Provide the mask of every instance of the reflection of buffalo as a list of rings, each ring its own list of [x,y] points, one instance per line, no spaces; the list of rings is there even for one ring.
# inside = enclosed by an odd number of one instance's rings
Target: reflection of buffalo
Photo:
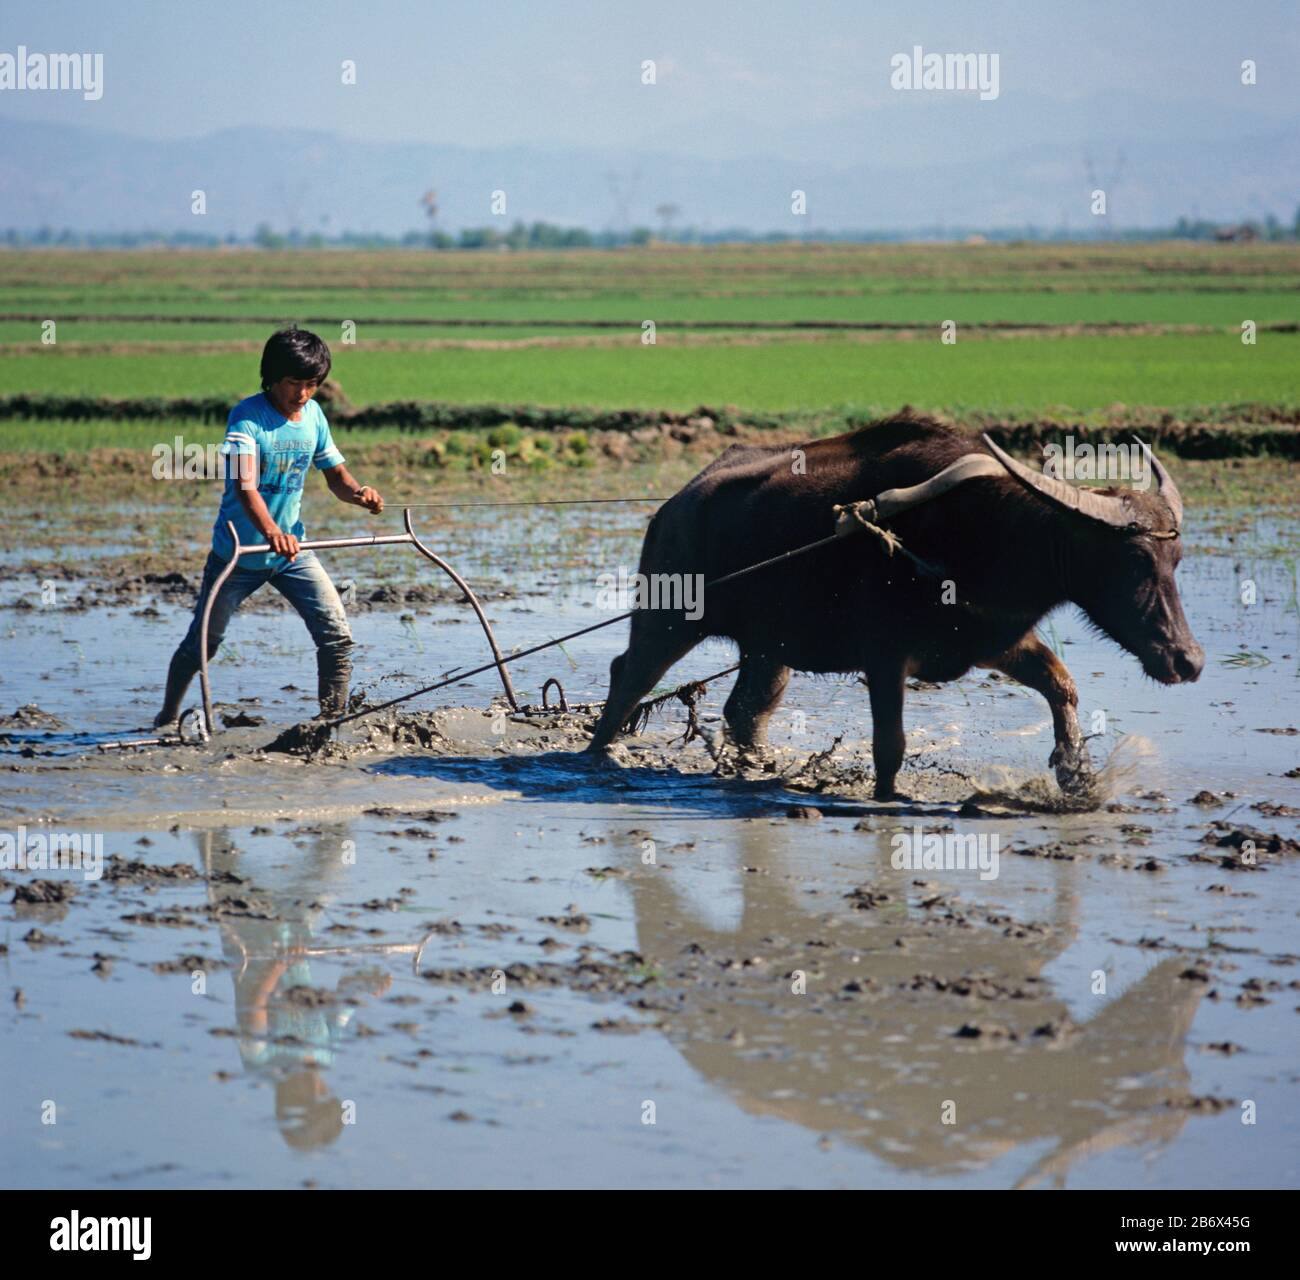
[[[312,988],[311,950],[326,888],[341,867],[340,852],[346,828],[324,828],[268,892],[277,919],[223,911],[217,916],[226,960],[232,968],[240,1054],[245,1070],[272,1081],[279,1129],[288,1145],[308,1149],[333,1142],[343,1130],[340,1100],[330,1094],[325,1075],[355,1009],[341,1002],[296,1002],[285,997],[294,987]],[[228,832],[203,830],[196,834],[212,904],[246,893],[247,886],[225,889],[221,872],[244,873]]]
[[[719,932],[691,916],[664,874],[638,874],[631,881],[640,953],[663,970],[656,989],[674,1005],[664,1032],[691,1065],[722,1086],[749,1112],[774,1116],[861,1144],[900,1169],[948,1174],[1032,1146],[1036,1165],[1020,1182],[1063,1177],[1074,1161],[1114,1146],[1172,1138],[1186,1114],[1165,1104],[1187,1091],[1184,1044],[1202,989],[1176,976],[1186,965],[1172,958],[1158,964],[1079,1028],[1068,1025],[1066,1005],[1038,975],[1068,944],[1073,932],[1074,894],[1063,880],[1046,937],[1009,938],[1003,921],[967,927],[940,919],[944,912],[904,908],[912,873],[893,871],[885,855],[867,888],[890,895],[887,901],[835,927],[804,911],[781,884],[789,831],[749,823],[741,830],[737,860],[771,874],[742,875],[743,913],[734,931]],[[977,975],[1019,995],[992,999],[938,993],[927,977],[913,988],[919,974],[948,979]],[[789,973],[807,972],[807,994],[793,995]],[[986,1028],[977,1040],[956,1034],[964,1023]],[[955,1102],[955,1124],[942,1124],[941,1106]],[[1087,992],[1092,965],[1077,975],[1078,990]],[[868,992],[845,991],[854,981]]]

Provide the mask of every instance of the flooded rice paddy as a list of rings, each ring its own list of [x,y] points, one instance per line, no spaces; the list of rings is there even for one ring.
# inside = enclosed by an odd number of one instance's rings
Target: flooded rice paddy
[[[313,653],[305,629],[269,590],[236,618],[212,677],[219,710],[245,721],[204,745],[98,752],[148,725],[202,565],[200,547],[127,527],[128,512],[86,513],[77,554],[61,551],[58,517],[31,520],[0,562],[0,832],[27,839],[62,832],[102,838],[103,875],[10,869],[0,874],[0,1165],[10,1185],[67,1186],[1271,1186],[1300,1184],[1300,941],[1300,722],[1295,565],[1275,550],[1288,533],[1253,520],[1244,538],[1193,512],[1179,585],[1208,664],[1198,685],[1163,689],[1067,609],[1044,628],[1075,676],[1094,761],[1112,760],[1105,800],[1090,813],[1052,811],[1050,716],[1038,695],[986,673],[908,693],[907,803],[870,800],[869,706],[859,683],[796,676],[774,726],[772,760],[715,759],[725,679],[700,702],[703,736],[684,744],[685,708],[673,701],[607,765],[581,759],[587,716],[507,716],[492,672],[345,729],[314,759],[263,751],[280,730],[315,713]],[[481,590],[503,647],[521,648],[598,620],[596,575],[634,564],[647,510],[497,512],[480,524],[428,519],[431,543]],[[455,591],[402,548],[323,554],[336,583],[350,580],[357,667],[353,685],[378,701],[487,660],[481,631]],[[627,629],[622,623],[514,665],[515,687],[530,704],[553,675],[575,705],[598,701]],[[921,832],[996,840],[998,873],[894,866],[895,835]],[[698,650],[670,673],[673,684],[730,666],[733,651],[720,643]]]

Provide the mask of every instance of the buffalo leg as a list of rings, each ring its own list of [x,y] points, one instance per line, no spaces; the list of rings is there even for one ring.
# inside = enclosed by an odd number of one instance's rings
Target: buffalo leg
[[[671,666],[692,649],[700,637],[694,632],[681,627],[651,629],[650,625],[636,625],[644,615],[634,617],[628,649],[612,661],[610,671],[610,689],[599,720],[586,750],[590,752],[602,752],[623,729],[630,715]]]
[[[1077,688],[1068,670],[1052,650],[1032,632],[990,665],[1044,696],[1052,713],[1055,746],[1049,761],[1062,791],[1077,790],[1091,776],[1091,768],[1077,717]]]
[[[903,710],[905,675],[902,665],[870,670],[866,672],[871,706],[873,735],[873,760],[876,776],[874,795],[879,800],[899,798],[894,783],[903,760],[905,749],[905,734],[903,724]]]
[[[765,743],[768,721],[783,697],[791,674],[790,668],[773,658],[746,653],[742,658],[739,674],[724,707],[724,716],[732,741],[741,748],[759,747]]]

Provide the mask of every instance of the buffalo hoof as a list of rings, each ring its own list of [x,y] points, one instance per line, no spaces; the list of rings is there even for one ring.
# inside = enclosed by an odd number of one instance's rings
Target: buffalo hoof
[[[1094,770],[1086,749],[1082,744],[1057,747],[1049,759],[1049,765],[1053,768],[1058,786],[1064,795],[1078,795],[1090,792],[1095,783]]]
[[[745,768],[774,771],[778,753],[763,740],[747,743],[732,743],[738,765]]]
[[[574,754],[572,758],[578,766],[595,769],[608,767],[616,769],[626,758],[626,748],[618,743],[610,743],[602,746],[591,744]]]

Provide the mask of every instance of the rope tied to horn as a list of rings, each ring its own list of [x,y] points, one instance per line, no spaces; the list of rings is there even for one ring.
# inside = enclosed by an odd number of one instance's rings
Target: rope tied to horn
[[[876,502],[872,500],[863,500],[847,504],[836,504],[832,509],[835,520],[835,536],[843,537],[862,530],[873,536],[887,557],[892,557],[899,551],[910,560],[923,575],[939,576],[941,569],[911,552],[903,544],[898,535],[874,522],[878,518]]]
[[[837,504],[831,509],[835,519],[836,534],[846,536],[860,528],[876,537],[886,555],[892,557],[895,552],[902,549],[902,544],[897,535],[875,523],[877,516],[874,500],[863,500],[847,504]]]

